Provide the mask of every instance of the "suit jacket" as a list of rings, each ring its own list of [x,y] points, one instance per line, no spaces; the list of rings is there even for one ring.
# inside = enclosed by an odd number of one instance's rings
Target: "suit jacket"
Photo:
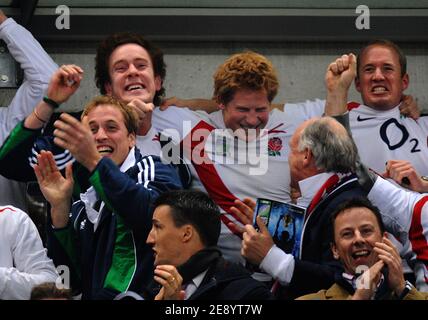
[[[221,257],[219,257],[217,261],[210,266],[201,284],[193,294],[189,298],[189,300],[265,300],[273,298],[269,288],[262,283],[253,279],[248,271],[239,264],[230,262]]]
[[[298,298],[297,300],[346,300],[351,299],[351,294],[341,286],[336,283],[327,290],[320,290],[319,292],[306,295]],[[428,300],[428,293],[422,293],[416,290],[416,288],[412,288],[408,294],[402,300]],[[383,299],[387,300],[393,300],[397,298],[391,293],[391,294]]]
[[[332,241],[333,232],[331,224],[331,215],[339,204],[356,197],[365,197],[366,193],[359,184],[356,175],[352,174],[346,179],[341,180],[335,187],[314,209],[305,224],[302,237],[300,258],[295,260],[295,266],[292,279],[289,286],[281,289],[280,296],[287,299],[294,299],[300,296],[328,288],[334,283],[335,277],[335,273],[342,270],[341,264],[333,257],[330,246]]]

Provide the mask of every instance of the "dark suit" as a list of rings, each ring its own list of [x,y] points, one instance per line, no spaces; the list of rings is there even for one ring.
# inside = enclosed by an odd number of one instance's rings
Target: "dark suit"
[[[216,262],[210,266],[202,282],[195,292],[190,296],[188,300],[264,300],[273,298],[269,289],[262,283],[253,279],[248,271],[239,264],[230,262],[221,257],[219,257]]]
[[[337,185],[333,191],[315,207],[306,222],[302,238],[300,259],[295,259],[295,267],[290,285],[286,288],[281,288],[279,295],[283,298],[293,299],[306,294],[316,292],[322,289],[326,289],[333,285],[335,272],[342,270],[341,264],[336,260],[333,257],[330,245],[333,240],[332,238],[333,234],[331,222],[331,215],[338,205],[348,200],[358,197],[365,197],[366,193],[359,184],[355,175],[351,175],[350,178]]]

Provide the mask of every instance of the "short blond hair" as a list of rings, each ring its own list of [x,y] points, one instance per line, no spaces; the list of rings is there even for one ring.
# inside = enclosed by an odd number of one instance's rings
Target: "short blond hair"
[[[112,106],[118,109],[122,114],[124,118],[124,123],[129,133],[137,134],[138,126],[138,117],[136,113],[133,108],[111,96],[105,95],[101,95],[103,96],[98,96],[92,99],[85,107],[81,116],[81,120],[86,116],[95,108],[99,106],[105,105]]]
[[[264,56],[251,51],[231,55],[217,70],[214,75],[214,97],[217,103],[228,104],[232,99],[237,90],[242,89],[247,89],[256,91],[264,89],[267,94],[269,102],[272,102],[278,91],[279,84],[276,72],[271,62]]]

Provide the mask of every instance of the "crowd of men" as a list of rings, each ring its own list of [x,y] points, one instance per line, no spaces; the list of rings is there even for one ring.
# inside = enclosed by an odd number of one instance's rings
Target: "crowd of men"
[[[278,106],[272,103],[278,91],[277,71],[267,57],[251,51],[234,54],[221,64],[215,72],[213,100],[167,100],[163,86],[166,70],[162,50],[137,33],[117,33],[109,36],[99,44],[96,54],[96,83],[101,95],[88,101],[79,118],[66,113],[55,116],[57,109],[78,91],[85,70],[75,64],[56,66],[30,33],[0,11],[0,35],[24,70],[26,78],[9,107],[0,109],[0,189],[0,299],[28,299],[42,296],[81,299],[114,299],[131,296],[154,300],[247,299],[400,299],[422,300],[428,298],[428,208],[427,182],[428,168],[428,118],[420,115],[413,98],[404,94],[409,82],[405,56],[397,45],[387,40],[377,40],[364,47],[357,56],[349,54],[339,57],[328,66],[325,81],[327,95],[322,99]],[[279,244],[261,216],[255,216],[262,199],[303,209],[299,231],[293,230],[294,243],[297,249],[292,252]],[[22,202],[23,191],[17,185],[35,180],[48,204],[46,250]],[[363,103],[348,102],[348,91],[354,81]],[[67,270],[68,280],[58,274],[59,268]],[[68,291],[57,292],[65,284],[70,287]]]

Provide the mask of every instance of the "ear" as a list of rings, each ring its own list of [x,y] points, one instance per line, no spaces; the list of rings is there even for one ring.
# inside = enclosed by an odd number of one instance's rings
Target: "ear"
[[[339,260],[340,256],[339,258],[339,254],[337,250],[336,246],[334,242],[333,241],[330,245],[333,255],[333,257],[337,260]]]
[[[388,233],[386,232],[384,232],[383,235],[383,237],[387,238],[388,240],[389,238]]]
[[[160,76],[155,76],[155,87],[156,91],[157,91],[161,90],[162,86],[162,80]]]
[[[130,149],[136,145],[136,135],[134,133],[130,133],[128,136],[128,140],[130,145],[130,148],[128,149]]]
[[[406,73],[402,78],[402,89],[403,91],[407,89],[409,84],[409,75]]]
[[[189,225],[185,225],[181,228],[183,228],[182,232],[182,241],[184,242],[188,242],[194,237],[194,233],[195,231],[193,227],[194,226]]]
[[[223,104],[221,103],[219,104],[218,105],[218,106],[220,110],[223,110],[227,107]]]
[[[312,163],[313,155],[310,149],[308,148],[307,147],[304,151],[304,153],[303,166],[306,167],[310,165]]]
[[[104,86],[105,92],[106,90],[107,95],[112,95],[112,87],[110,82],[109,82],[105,84]]]

